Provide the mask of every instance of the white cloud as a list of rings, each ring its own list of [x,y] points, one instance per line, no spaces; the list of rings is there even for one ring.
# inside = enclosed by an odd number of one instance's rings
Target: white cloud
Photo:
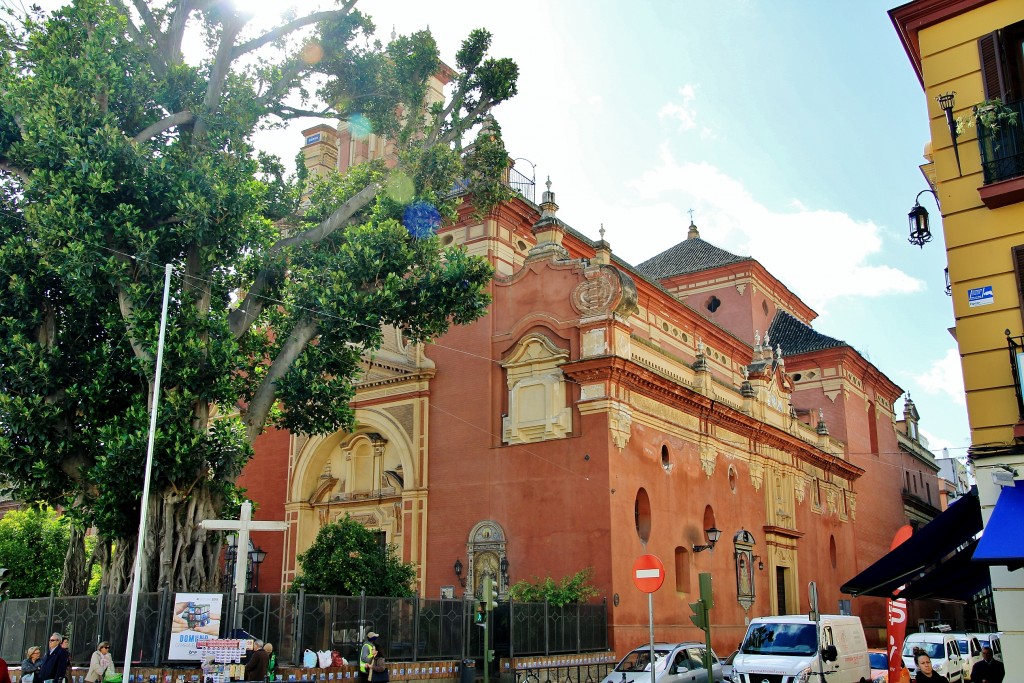
[[[951,347],[943,357],[935,362],[923,373],[913,378],[922,390],[930,394],[947,394],[957,405],[966,406],[961,363],[958,351]]]
[[[894,267],[870,263],[882,250],[881,230],[874,222],[858,220],[842,212],[809,208],[796,198],[782,210],[772,210],[754,198],[742,183],[709,163],[678,162],[666,145],[660,149],[659,163],[630,184],[639,206],[607,207],[603,218],[609,226],[628,226],[641,239],[631,239],[627,245],[609,235],[617,254],[631,263],[637,264],[684,239],[689,221],[684,212],[691,208],[695,210],[694,220],[706,241],[739,255],[751,255],[820,314],[825,314],[828,304],[843,296],[873,297],[922,291],[925,283]],[[829,244],[829,250],[822,251],[821,244]]]
[[[659,119],[668,119],[677,121],[679,130],[691,130],[697,127],[697,112],[693,105],[695,97],[695,89],[693,85],[687,84],[678,90],[682,99],[681,103],[673,102],[668,102],[660,108],[657,115]],[[702,136],[707,137],[712,133],[706,126],[702,131]]]

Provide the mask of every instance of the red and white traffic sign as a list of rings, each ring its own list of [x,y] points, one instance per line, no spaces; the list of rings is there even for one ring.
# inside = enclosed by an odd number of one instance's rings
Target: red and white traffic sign
[[[652,593],[658,590],[663,585],[665,578],[665,568],[661,560],[655,555],[647,554],[639,557],[633,566],[634,582],[639,590],[646,593]]]

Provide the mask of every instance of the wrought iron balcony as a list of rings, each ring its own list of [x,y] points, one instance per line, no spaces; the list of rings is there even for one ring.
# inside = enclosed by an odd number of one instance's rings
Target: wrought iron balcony
[[[978,124],[978,139],[985,185],[1024,176],[1024,101],[1008,102],[1006,106],[1017,114],[1017,121],[1015,125],[1004,123],[996,131]]]

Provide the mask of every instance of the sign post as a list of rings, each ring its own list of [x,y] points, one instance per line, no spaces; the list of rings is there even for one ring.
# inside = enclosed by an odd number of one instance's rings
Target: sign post
[[[653,614],[653,592],[657,591],[663,585],[665,577],[665,568],[660,559],[654,555],[647,554],[639,557],[634,564],[633,571],[635,585],[639,590],[648,594],[650,658],[651,683],[656,683],[654,637]]]
[[[822,653],[823,645],[821,638],[819,603],[816,582],[812,581],[808,584],[809,607],[810,607],[809,619],[814,621],[815,625],[818,647],[818,653],[819,675],[820,681],[824,682],[825,678],[823,657]]]

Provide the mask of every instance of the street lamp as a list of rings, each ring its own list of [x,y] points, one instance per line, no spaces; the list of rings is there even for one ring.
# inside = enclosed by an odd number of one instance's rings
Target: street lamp
[[[704,531],[708,540],[708,544],[698,545],[693,545],[693,552],[697,553],[706,550],[712,551],[720,537],[721,531],[714,526],[712,526]]]
[[[937,205],[939,206],[938,197],[934,191],[929,189],[925,189],[918,193],[915,199],[915,203],[908,215],[909,221],[909,242],[922,248],[928,242],[932,239],[929,223],[929,215],[926,209],[920,205],[919,200],[920,196],[927,192],[933,194],[936,200]]]
[[[249,556],[251,571],[251,588],[250,592],[259,593],[259,567],[264,562],[267,553],[257,546],[254,549],[250,541],[250,547]]]
[[[454,572],[462,588],[466,588],[466,580],[462,578],[463,565],[458,557],[453,567]]]

